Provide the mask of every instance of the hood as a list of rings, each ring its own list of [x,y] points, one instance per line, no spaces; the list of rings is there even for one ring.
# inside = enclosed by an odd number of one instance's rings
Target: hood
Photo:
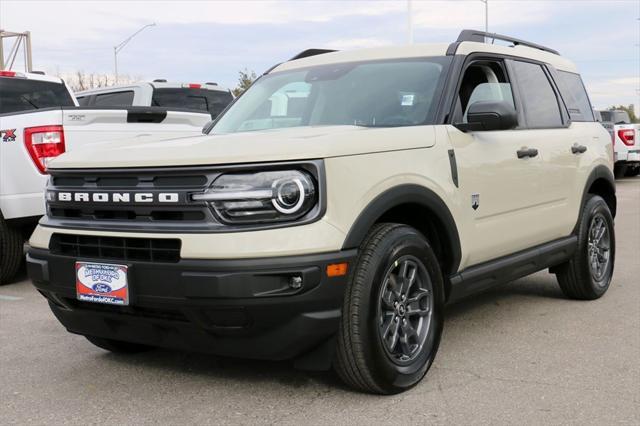
[[[435,139],[434,126],[416,126],[396,128],[370,128],[351,126],[320,126],[280,129],[219,135],[203,135],[158,141],[144,141],[139,139],[123,140],[91,144],[64,154],[52,160],[48,165],[50,169],[71,168],[110,168],[208,165],[297,160],[314,159],[415,148],[433,146]]]

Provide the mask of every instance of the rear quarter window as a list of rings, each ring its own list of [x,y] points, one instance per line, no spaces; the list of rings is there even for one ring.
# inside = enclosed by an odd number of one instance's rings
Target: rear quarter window
[[[572,121],[583,122],[590,122],[594,121],[594,117],[593,112],[585,87],[579,74],[562,71],[558,71],[558,85],[562,96],[566,104]]]
[[[9,77],[0,77],[0,114],[41,109],[43,108],[75,106],[74,102],[65,85],[61,83],[50,82]]]

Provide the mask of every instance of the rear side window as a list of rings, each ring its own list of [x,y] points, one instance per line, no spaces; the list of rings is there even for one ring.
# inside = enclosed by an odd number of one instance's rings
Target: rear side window
[[[563,98],[565,101],[572,121],[582,122],[589,121],[594,121],[594,118],[591,105],[583,83],[579,75],[570,72],[558,71],[559,80],[558,85]]]
[[[130,106],[133,104],[134,92],[132,91],[123,91],[119,92],[99,94],[95,96],[94,106]]]
[[[229,92],[214,90],[182,88],[159,88],[154,90],[152,98],[152,106],[192,110],[209,112],[213,118],[216,118],[226,107],[232,100],[232,96]]]
[[[54,107],[62,107],[75,106],[72,98],[64,84],[10,77],[0,77],[0,114]]]
[[[546,128],[563,127],[562,119],[557,98],[549,80],[544,70],[541,65],[532,63],[517,61],[513,62],[523,105],[524,113],[528,128]]]

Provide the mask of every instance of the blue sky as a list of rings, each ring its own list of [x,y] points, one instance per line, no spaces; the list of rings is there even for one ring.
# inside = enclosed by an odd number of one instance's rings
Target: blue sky
[[[59,1],[0,0],[0,28],[16,31],[31,30],[33,39],[34,67],[52,73],[66,74],[79,70],[98,73],[113,73],[113,47],[143,25],[153,22],[157,24],[138,35],[119,55],[119,72],[144,79],[163,78],[180,81],[214,81],[227,86],[235,86],[238,70],[246,67],[259,73],[309,47],[348,49],[407,43],[407,4],[406,0],[388,1]],[[640,105],[640,0],[591,1],[587,0],[489,0],[489,30],[551,46],[578,64],[594,103],[598,108],[621,103]],[[484,28],[484,4],[477,0],[422,1],[413,0],[414,42],[419,43],[454,41],[461,28]]]

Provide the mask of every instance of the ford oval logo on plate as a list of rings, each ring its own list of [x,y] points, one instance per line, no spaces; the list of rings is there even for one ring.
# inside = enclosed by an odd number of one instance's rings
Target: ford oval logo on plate
[[[106,264],[86,262],[76,262],[76,288],[78,300],[87,302],[102,303],[120,305],[129,305],[127,270],[129,268],[125,265]]]

